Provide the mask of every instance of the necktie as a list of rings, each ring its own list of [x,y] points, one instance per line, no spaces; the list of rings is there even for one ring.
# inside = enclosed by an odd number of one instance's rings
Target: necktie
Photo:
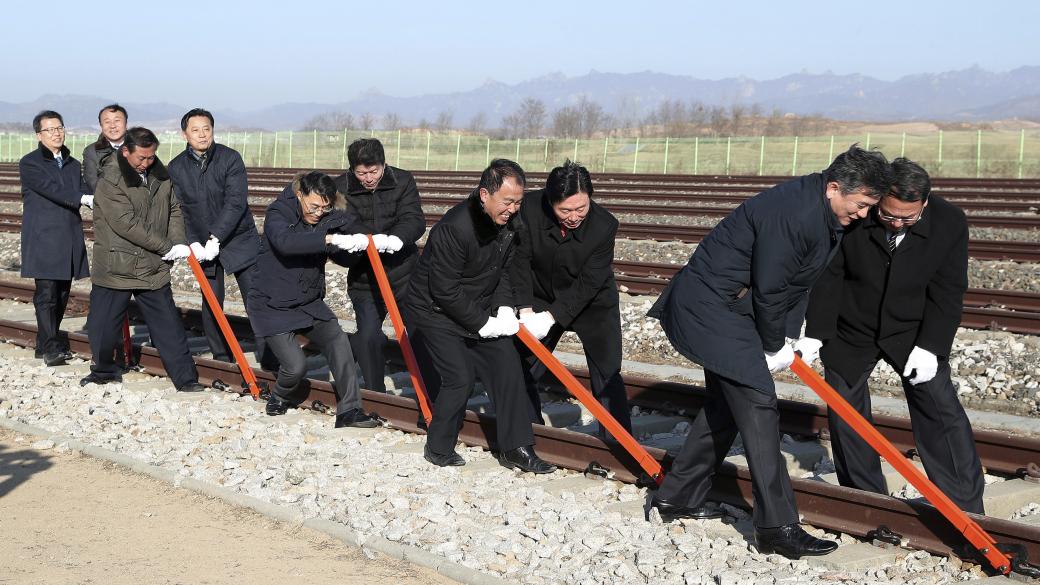
[[[897,241],[898,233],[896,232],[891,232],[888,236],[888,246],[890,253],[894,253],[896,249],[897,245]]]
[[[60,155],[56,155],[58,156],[55,156],[55,160],[59,169],[63,168],[63,159]]]

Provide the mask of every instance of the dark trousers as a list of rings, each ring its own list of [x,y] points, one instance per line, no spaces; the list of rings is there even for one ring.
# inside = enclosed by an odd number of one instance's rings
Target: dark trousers
[[[712,396],[694,420],[686,441],[659,489],[657,498],[679,505],[696,506],[703,504],[711,486],[711,479],[725,458],[738,432],[742,439],[751,476],[754,501],[753,523],[759,528],[771,528],[798,522],[798,512],[787,468],[780,451],[779,419],[776,397],[705,370],[706,386]]]
[[[476,377],[481,378],[495,409],[497,431],[495,447],[501,452],[534,444],[533,432],[529,421],[520,358],[510,338],[472,339],[435,327],[416,327],[410,332],[413,345],[417,347],[415,354],[426,386],[433,400],[433,418],[429,428],[427,444],[431,451],[438,454],[453,453],[465,415],[467,402],[471,395]]]
[[[373,391],[386,392],[384,381],[385,367],[384,347],[388,339],[381,328],[388,312],[386,305],[381,301],[367,295],[350,295],[357,323],[357,332],[350,336],[351,347],[359,365],[367,388]],[[402,301],[398,298],[398,307]]]
[[[317,346],[328,362],[333,379],[333,386],[337,399],[336,410],[337,415],[361,407],[360,392],[353,357],[347,336],[336,319],[328,321],[315,321],[312,326],[295,332],[290,332],[266,337],[267,348],[272,352],[279,362],[277,381],[273,393],[282,400],[299,404],[307,395],[300,396],[307,388],[300,385],[307,372],[306,357],[296,337],[298,333],[304,335]]]
[[[36,279],[33,300],[38,331],[36,345],[36,357],[61,353],[68,349],[67,341],[59,336],[60,325],[67,305],[71,286],[71,280],[60,280]]]
[[[902,381],[908,405],[916,447],[928,477],[964,511],[984,514],[982,498],[985,483],[980,460],[975,447],[972,429],[950,378],[950,369],[947,360],[940,360],[936,376],[926,383],[913,385],[904,377]],[[888,495],[879,454],[834,412],[829,411],[829,427],[835,467],[840,485]],[[866,419],[872,423],[871,404],[868,380],[879,358],[875,357],[863,364],[861,372],[851,384],[831,368],[825,368],[825,380]]]
[[[570,330],[575,332],[581,341],[590,373],[591,391],[600,402],[625,429],[631,432],[631,421],[628,401],[621,373],[622,350],[620,320],[617,310],[609,311],[586,311],[573,321],[570,328],[565,329],[558,324],[554,325],[542,342],[550,351],[554,350],[565,331]],[[535,382],[546,373],[547,369],[517,338],[516,344],[525,362],[524,375],[531,407],[529,411],[533,422],[542,423],[540,396]]]
[[[203,298],[202,309],[202,322],[204,334],[215,360],[227,362],[233,361],[233,354],[208,303]],[[207,280],[217,299],[219,305],[223,310],[225,295],[225,272],[222,266],[215,264],[213,268],[213,276],[207,274]],[[274,372],[278,367],[277,361],[265,348],[264,338],[256,338],[255,356],[262,369]],[[255,271],[252,265],[234,274],[239,287],[243,302],[247,302]]]
[[[131,296],[135,299],[149,330],[150,337],[160,356],[165,369],[177,388],[199,381],[197,371],[189,351],[186,333],[173,299],[171,288],[168,284],[156,290],[118,290],[96,285],[92,286],[87,326],[92,355],[91,371],[103,377],[115,377],[122,372],[113,359],[113,351],[123,343],[122,325]]]

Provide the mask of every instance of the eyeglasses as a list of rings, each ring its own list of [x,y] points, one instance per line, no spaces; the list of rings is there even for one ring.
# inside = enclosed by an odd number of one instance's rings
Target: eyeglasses
[[[923,213],[923,210],[914,216],[908,217],[898,217],[885,214],[878,207],[878,216],[880,220],[894,223],[898,222],[904,225],[911,225],[919,221]]]
[[[65,132],[65,126],[57,126],[59,127],[47,128],[42,128],[38,133],[44,133],[52,135]]]
[[[329,212],[333,209],[333,205],[316,205],[310,204],[306,206],[306,212],[312,214],[316,213],[320,213],[324,214]]]

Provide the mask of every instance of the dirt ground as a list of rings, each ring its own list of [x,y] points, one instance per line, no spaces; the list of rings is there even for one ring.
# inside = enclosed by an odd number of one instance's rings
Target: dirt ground
[[[172,486],[83,454],[30,449],[35,439],[0,430],[0,584],[214,584],[247,583],[251,585],[397,583],[449,584],[455,582],[427,569],[381,556],[372,561],[361,551],[306,528],[273,521],[249,510]]]

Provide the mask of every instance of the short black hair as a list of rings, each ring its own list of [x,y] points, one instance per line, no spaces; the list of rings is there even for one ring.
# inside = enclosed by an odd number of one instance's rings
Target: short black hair
[[[304,195],[314,194],[319,195],[326,200],[334,200],[337,193],[337,188],[333,179],[328,175],[320,171],[310,171],[298,177],[298,190]]]
[[[384,147],[378,139],[372,138],[359,138],[351,143],[348,148],[347,155],[350,170],[359,165],[385,165],[385,159]]]
[[[552,206],[577,193],[585,193],[591,198],[593,194],[593,187],[588,170],[583,166],[567,159],[563,165],[555,168],[550,172],[546,181],[545,192]]]
[[[105,106],[99,110],[98,115],[98,119],[99,125],[101,122],[101,115],[107,111],[123,113],[124,119],[128,119],[128,115],[126,109],[122,106],[117,103],[113,103]]]
[[[215,125],[214,118],[210,112],[201,108],[193,108],[183,115],[181,119],[180,126],[182,131],[186,131],[189,119],[193,117],[203,116],[207,117],[211,125],[211,127]]]
[[[63,117],[58,113],[51,110],[44,110],[35,115],[32,122],[33,130],[37,133],[41,132],[42,126],[42,121],[45,119],[58,119],[62,126],[64,126]]]
[[[900,157],[893,160],[891,164],[893,175],[893,182],[889,195],[893,196],[902,201],[908,202],[927,201],[931,187],[929,174],[919,165],[904,157]]]
[[[125,136],[125,140],[123,146],[127,148],[130,153],[134,152],[137,147],[146,148],[154,146],[158,147],[160,143],[155,134],[149,129],[142,127],[133,127],[128,130]]]
[[[823,173],[826,182],[837,182],[842,193],[847,195],[853,192],[865,189],[867,196],[878,199],[889,192],[892,184],[892,170],[885,156],[878,150],[867,150],[860,148],[857,144],[853,144],[847,151],[838,155]]]
[[[479,188],[486,189],[491,196],[500,189],[505,179],[512,176],[522,188],[526,186],[526,177],[524,172],[518,163],[507,159],[493,159],[490,164],[482,173],[479,184]]]

